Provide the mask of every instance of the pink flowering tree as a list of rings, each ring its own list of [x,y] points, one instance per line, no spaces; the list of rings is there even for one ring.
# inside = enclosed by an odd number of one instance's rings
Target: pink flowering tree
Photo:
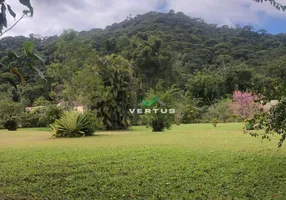
[[[262,106],[259,102],[255,102],[260,99],[262,99],[260,97],[252,93],[247,92],[235,91],[233,94],[233,101],[230,106],[230,108],[234,114],[239,116],[243,119],[246,120],[244,119],[252,118],[256,112],[257,113],[262,107]]]

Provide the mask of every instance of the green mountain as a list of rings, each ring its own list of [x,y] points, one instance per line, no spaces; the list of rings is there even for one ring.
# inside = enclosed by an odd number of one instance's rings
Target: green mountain
[[[3,60],[9,50],[20,51],[23,42],[29,40],[35,43],[36,51],[46,59],[46,67],[40,67],[47,77],[48,83],[38,80],[37,74],[23,67],[21,72],[25,75],[33,96],[32,101],[38,97],[43,96],[49,99],[49,93],[54,83],[61,84],[47,73],[49,67],[55,63],[64,62],[65,58],[63,51],[69,49],[61,50],[61,44],[71,43],[75,39],[88,49],[94,51],[98,57],[112,54],[121,55],[131,63],[142,86],[141,93],[146,92],[148,88],[154,87],[162,78],[167,86],[177,84],[185,92],[200,101],[202,105],[210,105],[222,98],[230,96],[234,90],[252,91],[262,94],[270,99],[276,99],[284,94],[286,70],[286,33],[271,35],[265,30],[253,31],[253,26],[238,27],[234,28],[207,23],[201,19],[190,17],[181,12],[175,13],[172,9],[169,13],[149,12],[132,18],[128,18],[122,22],[113,24],[103,29],[93,29],[89,31],[76,32],[69,30],[59,36],[39,38],[34,35],[27,37],[20,36],[16,37],[6,37],[0,40],[0,55]],[[82,68],[81,63],[74,68]]]

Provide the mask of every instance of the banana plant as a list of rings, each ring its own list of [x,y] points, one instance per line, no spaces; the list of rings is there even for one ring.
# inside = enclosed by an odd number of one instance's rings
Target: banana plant
[[[39,76],[45,80],[46,80],[43,73],[38,69],[37,65],[44,65],[45,63],[44,59],[42,58],[38,55],[33,52],[34,48],[34,44],[32,42],[28,41],[23,44],[23,53],[21,56],[17,55],[14,51],[9,51],[6,57],[2,59],[3,61],[4,62],[0,62],[0,84],[6,83],[10,83],[16,90],[17,88],[17,82],[20,82],[21,85],[25,85],[26,83],[24,76],[21,72],[21,67],[22,69],[25,65],[34,71],[36,71]]]

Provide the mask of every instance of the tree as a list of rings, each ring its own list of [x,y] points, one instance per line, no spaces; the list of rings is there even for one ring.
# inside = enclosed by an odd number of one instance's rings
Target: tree
[[[93,50],[90,46],[83,43],[80,39],[76,31],[69,29],[71,30],[65,30],[58,39],[56,45],[56,50],[54,53],[54,60],[52,64],[47,67],[47,72],[48,74],[56,85],[60,85],[71,81],[73,76],[78,70],[82,69],[85,64],[89,63],[90,64],[97,59],[90,59],[93,57],[97,57]]]
[[[189,79],[187,85],[186,83],[187,89],[188,91],[191,96],[200,100],[201,101],[201,105],[209,105],[213,104],[215,100],[220,98],[222,94],[222,85],[223,81],[220,75],[215,74],[209,71],[204,71],[202,72],[198,72]]]
[[[253,74],[254,74],[253,70],[243,63],[239,65],[230,66],[222,69],[221,73],[224,83],[223,82],[224,93],[226,93],[231,94],[234,90],[238,90],[242,91],[251,90],[253,87]]]
[[[50,94],[54,101],[62,101],[60,100],[69,101],[74,101],[76,93],[67,91],[68,87],[75,83],[75,81],[79,75],[78,74],[84,72],[81,70],[85,69],[85,73],[88,67],[92,68],[92,67],[97,65],[98,61],[98,56],[95,52],[90,46],[83,43],[80,39],[77,32],[73,30],[66,30],[61,35],[57,41],[56,46],[56,50],[53,54],[54,59],[52,63],[47,67],[47,74],[50,80],[52,87],[52,91]],[[81,87],[85,85],[79,84]],[[74,89],[79,88],[77,83],[77,88]],[[90,74],[87,72],[88,76]]]
[[[231,105],[230,106],[231,109],[234,114],[240,117],[244,120],[249,119],[247,118],[252,118],[256,112],[257,113],[260,110],[261,106],[260,104],[256,102],[260,98],[256,95],[248,92],[235,91],[233,94],[233,101]]]
[[[165,83],[163,80],[159,81],[159,82],[154,89],[150,89],[147,93],[146,95],[146,99],[149,100],[155,97],[158,97],[160,102],[158,104],[158,101],[150,107],[147,108],[155,110],[150,112],[152,113],[145,113],[142,118],[145,120],[146,124],[151,127],[153,132],[161,132],[167,129],[167,130],[171,128],[172,124],[176,123],[177,119],[176,113],[176,109],[182,101],[183,96],[181,91],[176,85],[166,88]],[[175,110],[174,110],[170,112],[171,109],[175,109]],[[157,112],[154,111],[157,110]],[[180,118],[179,121],[180,123]]]
[[[192,122],[200,122],[208,107],[214,104],[223,98],[231,98],[234,90],[247,91],[253,91],[257,94],[263,94],[269,100],[279,100],[285,95],[286,77],[285,53],[286,34],[281,33],[276,35],[268,34],[264,31],[254,32],[250,26],[245,26],[234,28],[209,24],[200,19],[191,18],[179,12],[171,14],[165,13],[150,12],[111,26],[108,30],[96,29],[88,31],[77,32],[72,30],[66,31],[60,37],[56,36],[39,39],[35,36],[27,37],[22,36],[1,38],[0,57],[5,66],[0,68],[1,72],[6,72],[6,80],[2,79],[1,84],[12,78],[18,87],[20,82],[16,75],[9,72],[12,67],[17,67],[19,72],[23,75],[28,86],[23,89],[24,96],[30,99],[31,105],[35,99],[43,96],[48,100],[51,86],[53,88],[51,94],[56,102],[60,100],[69,101],[81,101],[90,105],[92,96],[96,95],[97,85],[102,86],[101,74],[98,69],[102,66],[100,59],[109,54],[119,55],[130,64],[138,79],[142,80],[139,91],[135,95],[139,100],[162,79],[166,81],[165,89],[175,84],[196,103],[185,104],[188,109],[176,114],[179,120],[183,114],[183,123]],[[22,51],[22,45],[27,39],[34,42],[36,51],[45,56],[47,67],[41,65],[39,69],[46,75],[47,83],[42,80],[37,80],[35,72],[25,65],[26,61],[19,62],[9,68],[3,61],[11,50],[19,55]],[[3,83],[0,89],[5,90],[8,85]],[[66,88],[71,83],[76,90]],[[83,90],[84,94],[73,92]]]
[[[112,54],[101,59],[98,67],[98,74],[101,79],[102,83],[97,90],[97,94],[92,99],[91,106],[91,110],[94,110],[98,118],[102,118],[107,130],[116,130],[127,129],[131,125],[130,122],[131,114],[128,109],[135,106],[136,99],[137,83],[133,67],[127,60],[120,56],[114,55]]]
[[[19,0],[20,3],[28,7],[29,10],[23,10],[23,14],[22,15],[12,26],[8,27],[8,24],[6,16],[6,13],[7,9],[9,13],[15,20],[16,18],[16,14],[13,10],[10,5],[5,2],[5,0],[0,0],[1,7],[0,20],[0,37],[2,36],[18,24],[25,16],[32,17],[34,13],[34,10],[32,6],[31,5],[30,0]],[[3,28],[3,27],[8,28],[3,32],[2,33]]]
[[[271,109],[266,121],[265,122],[265,126],[266,128],[264,138],[269,138],[268,136],[274,133],[275,133],[281,136],[278,146],[281,147],[286,138],[286,99],[284,98],[279,104],[275,106]]]
[[[271,108],[269,113],[262,113],[258,115],[257,114],[254,118],[250,119],[260,127],[265,129],[265,132],[261,133],[262,132],[248,132],[250,135],[255,137],[262,136],[262,139],[266,139],[271,140],[272,136],[276,134],[280,136],[280,139],[278,143],[278,147],[281,147],[286,138],[286,100],[284,97],[279,103]]]
[[[23,70],[24,66],[32,70],[36,71],[41,78],[45,79],[44,75],[43,74],[35,65],[44,65],[44,60],[38,55],[34,53],[34,44],[31,42],[26,41],[23,45],[23,54],[19,56],[15,52],[11,51],[9,51],[7,56],[1,59],[0,65],[1,69],[0,74],[0,82],[1,82],[5,81],[10,83],[11,84],[17,89],[17,81],[15,80],[16,76],[23,86],[26,82],[24,77],[20,70],[21,69]]]
[[[135,107],[137,87],[137,81],[132,64],[122,57],[113,54],[97,60],[94,58],[93,63],[83,62],[84,67],[76,72],[70,83],[63,84],[65,88],[64,93],[68,94],[72,99],[80,102],[89,107],[96,115],[98,119],[102,119],[104,125],[107,130],[118,130],[127,129],[130,125],[131,112],[130,114],[129,109]]]

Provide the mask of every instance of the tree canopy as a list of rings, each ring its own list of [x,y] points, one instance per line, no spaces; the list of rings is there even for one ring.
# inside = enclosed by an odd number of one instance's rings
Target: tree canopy
[[[107,130],[126,129],[131,124],[151,124],[136,116],[129,113],[129,108],[137,108],[144,98],[152,98],[159,95],[161,99],[170,88],[176,88],[179,97],[174,98],[178,104],[173,104],[169,98],[164,99],[169,106],[173,105],[177,108],[178,112],[170,122],[182,123],[204,122],[208,120],[239,121],[246,117],[236,117],[241,114],[228,109],[224,110],[222,117],[217,117],[217,113],[222,113],[222,107],[229,104],[227,99],[233,99],[233,91],[240,91],[263,96],[265,100],[281,100],[285,95],[286,81],[286,33],[273,35],[264,30],[256,30],[250,25],[233,27],[210,24],[199,18],[191,18],[183,13],[172,10],[168,13],[150,12],[129,18],[119,23],[115,23],[103,29],[95,29],[79,32],[72,30],[66,30],[59,36],[42,37],[32,34],[28,37],[21,36],[1,38],[0,47],[0,63],[7,64],[7,58],[12,56],[14,60],[0,69],[14,81],[2,81],[0,87],[0,92],[8,92],[13,95],[13,100],[18,102],[20,98],[27,100],[26,106],[32,106],[44,101],[69,107],[80,105],[87,106],[103,123]],[[23,74],[26,86],[21,87],[21,80],[11,73],[12,67],[17,67],[19,74]],[[157,120],[156,124],[163,125],[168,128],[170,124],[161,124],[157,121],[165,118],[155,114],[151,120]],[[160,90],[155,89],[163,80],[164,84]],[[23,46],[26,42],[35,44]],[[30,49],[31,54],[26,52],[25,48]],[[46,61],[43,66],[41,57]],[[18,87],[17,91],[13,90],[13,86]],[[42,76],[47,80],[38,79]],[[32,66],[37,67],[35,71]]]

